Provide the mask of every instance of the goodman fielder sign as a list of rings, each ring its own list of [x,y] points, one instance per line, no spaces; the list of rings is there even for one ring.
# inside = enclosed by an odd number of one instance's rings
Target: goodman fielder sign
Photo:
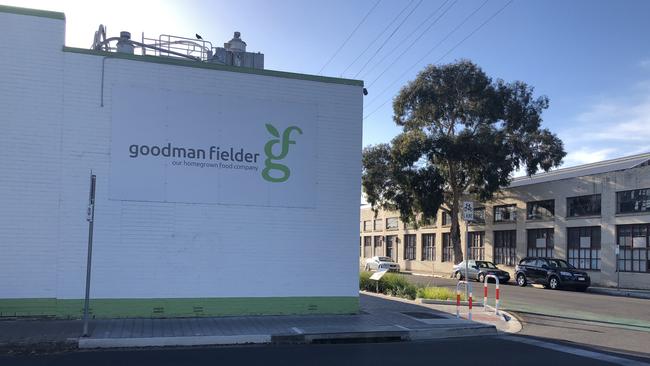
[[[315,207],[316,198],[317,105],[297,102],[264,100],[252,98],[162,90],[154,90],[123,86],[113,86],[112,106],[110,199],[163,202],[232,204],[291,207]]]

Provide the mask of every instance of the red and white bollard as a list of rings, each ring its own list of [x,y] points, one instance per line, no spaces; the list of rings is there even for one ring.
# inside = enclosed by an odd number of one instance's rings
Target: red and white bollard
[[[460,286],[463,285],[467,286],[469,295],[468,301],[469,309],[468,316],[468,320],[472,320],[472,288],[471,283],[470,283],[466,281],[458,281],[456,289],[456,317],[460,319],[460,313],[461,297]]]
[[[485,310],[486,312],[489,307],[487,304],[488,298],[488,279],[490,278],[494,278],[496,283],[495,288],[495,314],[499,316],[499,310],[498,312],[499,304],[500,293],[499,288],[499,282],[498,278],[494,275],[487,275],[486,277],[485,275],[484,286],[484,312]]]
[[[468,320],[472,321],[472,290],[470,285],[469,293],[468,306],[469,304],[468,319]]]

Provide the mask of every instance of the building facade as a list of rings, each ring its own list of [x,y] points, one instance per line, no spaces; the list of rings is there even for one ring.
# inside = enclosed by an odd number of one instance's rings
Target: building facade
[[[360,174],[363,82],[235,66],[169,57],[128,53],[65,47],[65,16],[61,13],[0,6],[0,159],[3,165],[0,177],[0,316],[81,316],[85,293],[90,172],[97,176],[90,302],[93,317],[157,317],[267,314],[352,313],[358,311],[358,270],[354,248],[346,244],[355,240]]]
[[[545,256],[565,259],[576,267],[588,271],[594,285],[627,288],[650,289],[650,157],[650,153],[542,173],[529,177],[517,178],[491,201],[474,203],[474,221],[467,225],[461,220],[461,238],[464,256],[474,259],[489,260],[513,274],[515,265],[526,256]],[[376,217],[369,205],[361,207],[360,238],[360,258],[378,255],[393,257],[405,271],[450,275],[455,260],[450,238],[450,218],[447,212],[440,210],[435,220],[416,229],[401,222],[397,213],[380,211]]]

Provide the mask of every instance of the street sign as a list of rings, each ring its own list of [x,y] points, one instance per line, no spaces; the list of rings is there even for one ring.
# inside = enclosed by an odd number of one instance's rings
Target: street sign
[[[474,217],[474,209],[473,202],[471,201],[464,201],[463,204],[463,219],[466,221],[473,221]]]
[[[372,275],[371,275],[370,279],[373,280],[378,281],[389,271],[386,269],[380,269]]]

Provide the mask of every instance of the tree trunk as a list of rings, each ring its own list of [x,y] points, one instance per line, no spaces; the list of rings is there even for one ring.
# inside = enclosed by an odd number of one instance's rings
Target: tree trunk
[[[457,264],[463,261],[463,254],[461,245],[460,225],[459,220],[460,192],[458,192],[454,189],[452,200],[451,211],[451,238],[454,250],[454,263]]]

